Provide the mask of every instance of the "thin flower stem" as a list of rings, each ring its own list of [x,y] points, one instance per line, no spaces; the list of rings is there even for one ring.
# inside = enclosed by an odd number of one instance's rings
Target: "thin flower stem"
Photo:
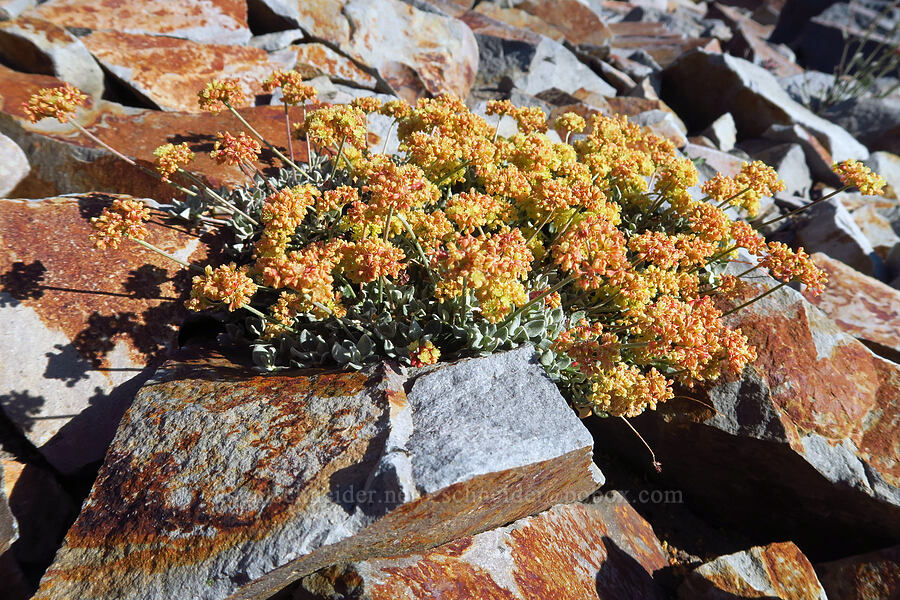
[[[535,230],[525,243],[526,246],[531,243],[534,239],[540,232],[543,227],[549,222],[552,216],[552,210],[535,229]]]
[[[384,141],[381,152],[382,154],[386,153],[388,142],[394,126],[397,122],[397,118],[393,119],[385,136]]]
[[[244,309],[261,318],[265,321],[275,324],[275,325],[297,335],[299,332],[289,326],[283,324],[271,318],[270,316],[266,315],[254,307],[249,304],[245,304],[240,307]]]
[[[259,223],[249,215],[227,200],[215,191],[192,173],[179,167],[178,172],[184,175],[199,185],[210,195],[217,201],[227,208],[245,217],[254,225],[259,225]]]
[[[785,286],[790,282],[782,282],[758,296],[736,307],[729,310],[721,315],[723,317],[727,316],[754,303],[755,302],[771,294]]]
[[[804,211],[818,204],[827,200],[848,189],[853,186],[847,185],[819,199],[791,211],[781,216],[769,220],[761,224],[758,228],[764,227],[777,222],[788,218],[794,215]]]
[[[223,103],[238,120],[259,140],[263,143],[275,154],[283,161],[297,171],[302,171],[292,160],[287,157],[261,135],[256,129],[252,127],[246,119],[234,108],[227,101],[223,101]]]
[[[289,105],[286,103],[284,103],[285,124],[286,128],[286,136],[290,159],[293,163],[294,159],[295,161],[293,148],[291,131],[290,124]]]
[[[403,216],[402,214],[398,214],[397,217],[407,231],[413,244],[419,255],[422,262],[425,266],[433,285],[437,285],[437,280],[431,268],[427,266],[429,261],[417,239],[415,234],[411,226]]]
[[[643,444],[651,454],[652,464],[657,471],[657,472],[661,472],[661,463],[658,462],[655,454],[653,450],[643,437],[639,433],[624,416],[620,416],[623,422],[627,425]]]
[[[204,272],[202,268],[196,265],[193,265],[174,256],[149,243],[144,240],[130,236],[126,236],[131,240],[148,249],[182,266],[198,272]]]
[[[574,276],[569,276],[543,292],[507,316],[501,324],[501,326],[510,323],[514,318],[528,310],[532,306],[541,301],[546,297],[572,282],[577,278]]]
[[[334,178],[338,165],[343,154],[342,152],[347,138],[346,134],[342,139],[337,151],[337,153],[333,163],[332,169],[328,179],[331,180]]]
[[[313,158],[313,154],[308,132],[308,130],[305,136],[305,140],[307,151],[307,164],[311,165]],[[307,114],[306,106],[304,102],[302,111],[304,127],[306,126]]]
[[[158,173],[139,164],[134,160],[118,151],[90,132],[74,120],[69,121],[84,135],[125,162],[164,182],[184,193],[190,196],[197,196],[196,192],[187,189],[171,181],[167,181]]]

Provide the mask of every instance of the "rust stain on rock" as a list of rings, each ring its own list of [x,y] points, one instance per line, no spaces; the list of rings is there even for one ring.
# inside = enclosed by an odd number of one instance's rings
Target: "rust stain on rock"
[[[117,250],[94,250],[88,237],[92,231],[88,218],[98,214],[118,196],[95,193],[77,197],[51,198],[36,202],[17,200],[0,200],[0,244],[5,249],[0,255],[0,288],[15,300],[34,309],[41,320],[49,329],[62,331],[78,352],[96,368],[109,367],[106,356],[120,340],[126,342],[138,363],[145,364],[165,350],[174,339],[174,325],[186,314],[179,298],[190,280],[181,268],[150,251],[124,241]],[[203,260],[205,252],[199,240],[176,227],[156,221],[148,225],[148,241],[171,253],[181,254],[187,251],[189,260]]]

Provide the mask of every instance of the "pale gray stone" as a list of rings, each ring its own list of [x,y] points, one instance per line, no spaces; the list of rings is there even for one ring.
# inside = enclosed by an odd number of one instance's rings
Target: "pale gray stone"
[[[884,277],[884,266],[870,242],[839,198],[833,198],[811,208],[803,213],[794,228],[798,241],[809,253],[821,252],[852,267],[865,274],[879,278]]]
[[[721,150],[727,152],[734,148],[737,138],[737,128],[733,116],[729,113],[725,113],[719,117],[700,134],[705,136],[709,139]]]
[[[803,149],[799,144],[791,143],[779,144],[753,154],[753,158],[764,162],[775,169],[786,186],[783,194],[807,197],[812,184],[812,180]]]
[[[19,183],[27,177],[31,170],[28,159],[23,150],[12,140],[8,137],[0,133],[0,198],[8,196],[15,188]]]

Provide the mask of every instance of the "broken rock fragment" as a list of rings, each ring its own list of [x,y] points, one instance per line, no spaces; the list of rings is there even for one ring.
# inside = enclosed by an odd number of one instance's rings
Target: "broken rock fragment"
[[[258,376],[208,360],[171,363],[140,391],[123,420],[88,500],[43,581],[36,599],[238,599],[265,598],[297,578],[335,563],[416,552],[493,528],[592,493],[602,479],[591,460],[592,440],[543,370],[530,346],[515,351],[438,367],[408,380],[385,368],[364,372]]]

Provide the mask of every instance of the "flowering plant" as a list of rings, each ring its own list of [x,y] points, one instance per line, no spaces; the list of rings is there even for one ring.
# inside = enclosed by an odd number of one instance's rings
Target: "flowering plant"
[[[550,128],[544,112],[496,100],[486,106],[491,122],[471,112],[459,98],[445,96],[408,103],[363,97],[338,107],[311,103],[316,93],[293,72],[276,72],[265,84],[266,90],[283,89],[288,147],[278,148],[258,134],[235,109],[246,101],[237,81],[214,81],[198,94],[201,107],[216,112],[229,110],[247,130],[236,135],[222,131],[211,155],[219,162],[240,166],[248,183],[226,192],[210,189],[185,168],[194,157],[186,144],[158,147],[156,173],[184,193],[187,200],[174,202],[170,211],[205,226],[211,223],[230,228],[234,239],[226,248],[229,262],[218,267],[186,265],[196,270],[188,308],[219,312],[232,339],[249,345],[255,364],[262,370],[335,364],[356,368],[385,357],[413,367],[435,363],[440,358],[486,354],[525,343],[533,344],[550,377],[557,381],[580,414],[634,416],[672,397],[672,385],[714,380],[724,371],[739,373],[756,354],[741,331],[727,326],[716,299],[737,293],[743,275],[762,268],[785,284],[798,281],[816,292],[826,279],[805,253],[765,239],[746,222],[732,217],[739,211],[754,217],[761,199],[784,188],[774,171],[760,162],[745,165],[735,177],[715,176],[692,195],[699,179],[694,164],[665,139],[619,117],[593,116],[590,125],[573,112],[562,115]],[[148,210],[138,202],[118,200],[93,222],[97,247],[114,246],[124,237],[142,243]],[[25,105],[33,118],[67,118],[80,98],[69,88],[43,91]],[[391,117],[400,149],[393,155],[368,147],[368,116],[375,113]],[[847,185],[875,194],[885,182],[851,160],[835,167]],[[280,158],[283,166],[276,176],[265,176],[254,166],[264,145]],[[740,248],[759,259],[739,275],[723,273]],[[296,161],[292,138],[305,141],[307,160]],[[518,133],[499,135],[501,119],[514,119]],[[303,120],[293,124],[289,106],[303,108]]]

